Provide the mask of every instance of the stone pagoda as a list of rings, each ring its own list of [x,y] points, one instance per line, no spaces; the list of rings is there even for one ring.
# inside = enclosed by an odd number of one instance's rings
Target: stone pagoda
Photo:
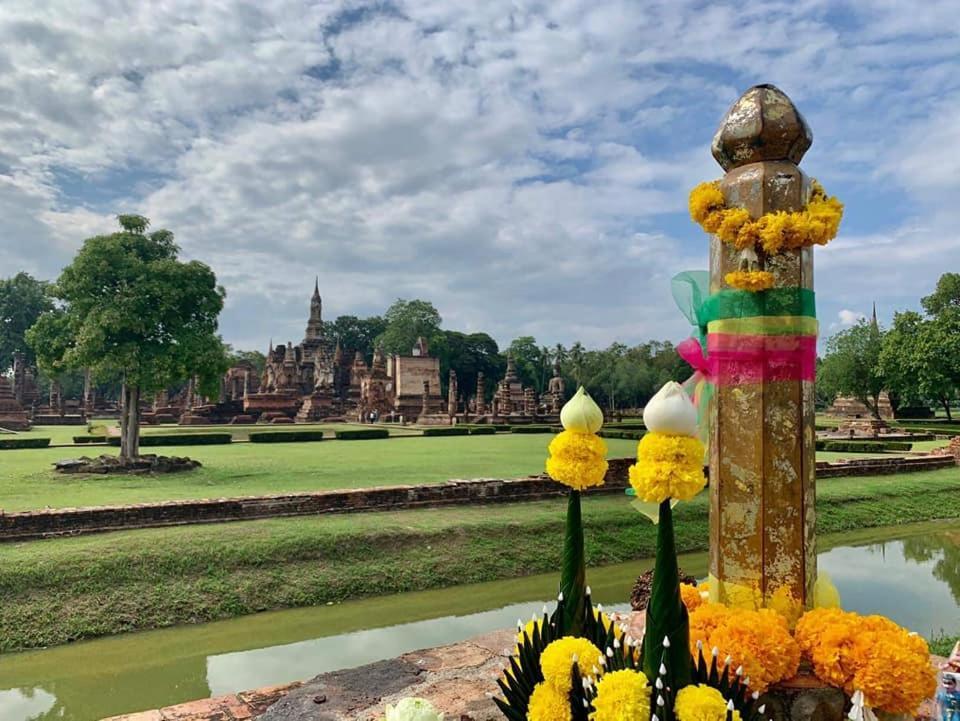
[[[29,417],[15,397],[10,380],[4,375],[0,375],[0,428],[12,431],[28,430],[31,426]]]

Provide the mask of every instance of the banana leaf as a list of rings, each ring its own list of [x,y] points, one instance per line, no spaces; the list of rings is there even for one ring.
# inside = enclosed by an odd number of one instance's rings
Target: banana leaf
[[[689,648],[689,621],[687,611],[681,599],[679,574],[670,499],[660,504],[656,556],[651,594],[646,613],[646,626],[643,648],[643,670],[649,680],[657,677],[662,662],[668,670],[667,686],[675,693],[690,683],[693,663]],[[664,638],[669,638],[669,647],[664,646]]]
[[[562,565],[560,589],[563,601],[562,605],[563,611],[559,636],[582,636],[585,610],[585,570],[584,537],[581,510],[580,491],[571,490],[569,494]]]

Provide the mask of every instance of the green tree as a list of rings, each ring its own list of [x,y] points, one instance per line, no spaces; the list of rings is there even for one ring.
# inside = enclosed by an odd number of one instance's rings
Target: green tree
[[[225,348],[217,334],[217,320],[225,297],[211,269],[199,261],[181,262],[171,231],[161,230],[146,234],[149,221],[141,216],[119,216],[121,232],[89,238],[55,284],[55,296],[62,302],[62,309],[42,315],[27,335],[43,367],[54,369],[90,368],[99,379],[114,379],[122,382],[121,459],[133,460],[139,453],[139,408],[142,395],[162,390],[195,374],[200,378],[202,391],[212,395],[226,364]]]
[[[362,318],[350,315],[338,316],[329,327],[329,333],[341,346],[349,358],[358,350],[363,354],[368,363],[371,361],[377,339],[387,330],[387,324],[384,318],[377,316]],[[403,352],[409,353],[410,348],[406,348]]]
[[[827,352],[822,362],[820,382],[834,393],[854,396],[864,404],[875,417],[879,418],[879,395],[884,389],[884,381],[879,361],[882,344],[882,333],[877,325],[862,319],[858,324],[831,337],[827,343]]]
[[[538,394],[543,392],[546,381],[543,377],[544,360],[541,348],[537,344],[535,338],[531,336],[523,336],[512,341],[507,351],[513,358],[518,376],[524,387],[533,387]]]
[[[460,332],[441,330],[433,337],[430,353],[441,360],[441,393],[446,394],[450,368],[456,371],[460,397],[468,397],[475,392],[478,374],[482,372],[485,378],[485,386],[491,389],[503,372],[503,364],[496,341],[486,333],[465,334]]]
[[[922,324],[915,340],[915,353],[918,372],[919,391],[922,396],[938,402],[944,409],[948,420],[952,420],[951,405],[960,391],[960,308],[950,308],[942,311],[938,315]]]
[[[21,272],[10,278],[0,280],[0,374],[12,366],[14,353],[21,352],[25,354],[27,363],[32,366],[36,364],[36,357],[32,348],[26,341],[25,336],[26,332],[42,314],[53,310],[53,301],[50,295],[50,284],[36,279],[27,273]]]
[[[883,336],[879,358],[879,367],[895,413],[901,405],[919,404],[923,399],[920,384],[921,367],[916,341],[925,322],[921,314],[911,311],[895,313],[892,326]]]
[[[921,303],[925,311],[932,316],[938,316],[943,312],[950,309],[960,310],[960,273],[945,273],[939,279],[934,292],[930,295],[922,298]]]
[[[224,350],[226,357],[227,368],[232,367],[245,362],[251,364],[258,375],[263,373],[266,363],[266,357],[264,353],[260,351],[254,351],[236,350],[229,344],[224,344]]]
[[[430,341],[438,333],[442,320],[440,314],[430,302],[417,299],[411,300],[397,299],[386,312],[384,317],[385,328],[376,340],[386,353],[408,355],[420,336]]]

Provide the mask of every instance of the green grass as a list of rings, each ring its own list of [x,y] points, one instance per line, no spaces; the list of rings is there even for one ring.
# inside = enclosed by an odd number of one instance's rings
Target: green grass
[[[57,644],[87,637],[237,616],[273,608],[313,605],[389,593],[425,589],[553,571],[560,566],[565,500],[557,499],[532,503],[311,517],[169,528],[0,545],[0,651]],[[818,483],[818,533],[826,533],[960,516],[960,469],[899,476],[829,479]],[[640,518],[623,495],[584,498],[587,562],[592,566],[648,557],[655,553],[656,527]],[[708,542],[706,493],[676,508],[676,541],[680,552],[704,550]]]
[[[0,451],[0,508],[7,511],[136,503],[140,502],[255,495],[408,484],[436,483],[455,478],[509,478],[541,473],[550,436],[499,434],[492,436],[472,436],[276,444],[241,444],[222,446],[192,446],[151,449],[170,455],[187,455],[202,462],[205,467],[186,473],[151,476],[77,476],[54,473],[51,466],[54,461],[78,455],[117,454],[117,448],[35,449]],[[636,441],[612,439],[607,442],[611,458],[635,455]]]
[[[960,636],[952,636],[943,634],[934,637],[929,640],[930,652],[935,655],[944,657],[948,657],[959,640],[960,642]]]
[[[34,509],[125,504],[156,501],[260,495],[390,485],[435,483],[454,478],[515,477],[541,473],[550,436],[534,434],[498,434],[494,436],[441,437],[435,438],[414,437],[346,442],[259,444],[149,448],[144,450],[191,457],[203,462],[203,468],[187,473],[156,476],[89,476],[56,474],[51,468],[54,461],[81,455],[117,454],[118,448],[79,446],[71,448],[0,450],[0,509],[10,512]],[[637,452],[635,440],[606,439],[610,457],[632,457]],[[228,430],[244,440],[252,427],[209,426],[177,429],[192,433]],[[891,454],[860,454],[819,452],[818,460],[883,457]],[[48,427],[24,435],[45,435],[73,437],[77,429]],[[297,425],[294,429],[322,429],[331,436],[335,429],[363,427],[355,424]],[[173,426],[144,429],[144,434],[169,433]],[[291,426],[255,426],[254,430],[287,429]],[[397,428],[396,432],[408,434],[420,432]]]

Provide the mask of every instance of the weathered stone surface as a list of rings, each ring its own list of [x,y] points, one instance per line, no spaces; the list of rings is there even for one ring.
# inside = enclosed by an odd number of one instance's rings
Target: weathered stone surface
[[[354,669],[324,674],[304,684],[266,711],[259,721],[373,721],[382,718],[386,705],[408,696],[418,696],[428,700],[450,720],[497,721],[501,718],[491,697],[496,690],[496,681],[513,646],[514,636],[513,631],[499,631],[456,644],[406,654],[397,659],[371,664]]]
[[[189,471],[201,466],[201,462],[185,457],[163,456],[152,454],[147,454],[130,461],[125,461],[116,456],[104,455],[94,458],[84,456],[77,459],[70,459],[54,462],[55,470],[62,473],[73,474],[81,473],[96,474],[139,474],[148,473],[152,474],[169,473]]]

